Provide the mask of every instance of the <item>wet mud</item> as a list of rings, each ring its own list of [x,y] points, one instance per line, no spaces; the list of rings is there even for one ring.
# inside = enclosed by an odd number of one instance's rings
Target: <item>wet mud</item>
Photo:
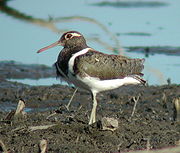
[[[35,79],[44,78],[53,77],[57,76],[55,74],[54,68],[53,70],[52,67],[49,67],[45,65],[33,64],[23,64],[19,62],[11,61],[0,61],[0,79],[11,79],[11,78],[15,79],[19,79],[28,78]]]
[[[149,86],[127,86],[115,90],[99,93],[97,97],[98,101],[97,114],[97,122],[90,126],[88,125],[88,121],[92,106],[91,98],[89,93],[83,90],[79,89],[74,98],[68,111],[66,106],[72,95],[75,89],[71,87],[59,85],[43,86],[32,86],[6,80],[5,77],[1,77],[0,82],[0,141],[4,143],[4,148],[0,142],[0,153],[5,149],[10,152],[33,152],[31,153],[39,152],[39,146],[40,140],[44,139],[47,140],[47,152],[51,153],[58,152],[123,152],[135,150],[170,148],[180,145],[180,121],[177,110],[174,104],[174,100],[180,96],[180,85]],[[102,130],[101,121],[102,117],[110,117],[116,119],[118,122],[118,128],[114,131]],[[16,109],[17,104],[20,99],[24,100],[26,105],[25,109],[26,113],[17,117],[7,118],[9,112]],[[7,109],[9,107],[12,109]]]

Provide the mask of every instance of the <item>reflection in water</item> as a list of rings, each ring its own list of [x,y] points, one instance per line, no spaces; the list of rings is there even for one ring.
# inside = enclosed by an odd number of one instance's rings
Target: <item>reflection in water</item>
[[[119,40],[118,39],[113,33],[109,31],[107,27],[98,21],[92,18],[87,17],[83,16],[77,16],[59,17],[55,18],[49,17],[49,19],[45,20],[46,19],[36,18],[34,17],[21,12],[13,8],[8,6],[7,3],[8,0],[3,0],[5,1],[0,1],[0,11],[14,18],[34,24],[48,29],[56,33],[63,33],[69,30],[67,29],[60,29],[55,25],[58,23],[67,22],[71,22],[81,20],[79,21],[87,22],[91,24],[94,24],[101,28],[110,38],[110,39],[114,41],[114,45],[112,45],[116,47],[113,47],[106,42],[104,42],[98,38],[97,37],[93,38],[95,37],[88,38],[88,40],[94,41],[100,45],[101,45],[107,49],[116,53],[119,52],[117,53],[123,54],[122,51]]]
[[[149,57],[149,55],[160,54],[170,55],[173,56],[173,55],[176,56],[180,56],[180,47],[163,46],[159,46],[145,47],[141,47],[135,46],[137,47],[127,47],[128,50],[126,51],[130,52],[134,52],[141,53],[145,54],[146,57]]]
[[[92,4],[93,5],[97,6],[104,7],[108,6],[118,8],[123,7],[123,8],[127,7],[125,8],[131,7],[135,8],[139,7],[137,8],[142,7],[158,7],[167,6],[168,4],[163,2],[153,1],[102,1],[104,2],[100,2]]]
[[[147,36],[151,36],[152,34],[144,32],[128,32],[126,33],[119,33],[115,34],[118,36],[122,35],[126,35],[137,36],[144,36],[142,37]]]
[[[146,0],[135,0],[109,1],[109,7],[113,3],[119,7],[126,7],[129,9],[117,9],[104,7],[88,6],[92,12],[94,8],[94,14],[109,9],[108,11],[109,12],[98,16],[102,18],[94,17],[96,19],[80,16],[72,16],[52,18],[50,17],[46,19],[40,18],[36,18],[33,16],[24,13],[18,9],[18,10],[11,7],[13,5],[9,5],[9,0],[0,0],[0,11],[5,14],[21,21],[25,21],[25,22],[45,28],[56,33],[62,33],[70,29],[59,28],[57,24],[60,23],[70,22],[75,23],[79,21],[90,23],[89,25],[96,25],[96,27],[101,28],[100,34],[103,31],[108,38],[114,41],[112,46],[109,42],[107,43],[98,37],[92,36],[87,39],[94,42],[95,42],[104,47],[108,50],[120,51],[120,45],[118,39],[122,39],[124,46],[131,46],[135,44],[139,46],[146,45],[156,45],[156,40],[159,44],[160,41],[163,46],[167,41],[170,45],[178,40],[178,35],[176,39],[172,39],[168,36],[169,39],[167,39],[165,32],[161,31],[163,35],[158,34],[159,30],[155,29],[157,27],[162,27],[166,26],[165,30],[168,35],[174,31],[167,31],[170,29],[179,29],[177,28],[173,28],[172,24],[166,25],[166,18],[173,19],[172,13],[175,8],[172,6],[176,6],[176,4],[169,1],[168,3],[156,2],[153,4]],[[151,75],[156,76],[156,72],[161,72],[164,79],[165,80],[170,77],[175,79],[177,83],[179,79],[177,76],[178,66],[174,68],[171,64],[169,67],[170,60],[179,66],[179,63],[177,59],[173,57],[168,57],[163,59],[157,55],[152,57],[151,53],[151,49],[146,48],[145,56],[150,58],[146,58],[146,62],[145,71],[152,72],[148,74],[148,72],[144,73],[150,76],[149,78],[153,80]],[[133,52],[126,52],[126,55],[133,57],[144,57],[144,54],[134,54],[134,50]],[[80,5],[81,9],[76,12],[80,14],[88,8],[84,5]],[[131,11],[128,7],[141,7],[147,7],[144,9],[139,9]],[[109,30],[110,28],[117,33],[115,35]],[[136,22],[128,22],[131,20],[131,16]],[[104,25],[109,21],[109,28]],[[168,23],[175,23],[176,20],[172,20]],[[81,2],[77,0],[77,5],[81,4]],[[120,25],[119,23],[122,23],[122,27],[116,27]],[[160,81],[162,77],[156,77],[155,79],[159,78]],[[169,5],[169,3],[171,7],[162,7]],[[113,17],[109,19],[109,14]],[[113,22],[118,22],[117,26]],[[132,31],[141,31],[136,33]],[[88,2],[92,4],[92,0]],[[153,19],[149,19],[150,15]],[[107,22],[104,24],[100,23],[102,22]],[[13,59],[12,55],[9,59]],[[129,42],[126,45],[126,40]],[[148,7],[149,7],[154,9],[148,9]],[[165,39],[158,39],[163,37]],[[138,24],[141,28],[137,27]],[[125,29],[121,28],[125,26]],[[116,38],[120,35],[120,38]],[[134,37],[128,37],[132,35]],[[150,69],[147,69],[149,65]],[[106,21],[102,21],[101,18],[104,20]],[[31,10],[35,8],[32,7]],[[140,13],[140,18],[138,17]],[[157,9],[152,8],[156,7]],[[165,61],[169,61],[166,63]],[[128,13],[130,16],[129,18]],[[162,63],[159,62],[163,61]],[[174,35],[174,33],[171,34]]]
[[[42,112],[49,111],[53,110],[58,109],[59,105],[59,103],[52,103],[52,100],[51,102],[51,106],[48,105],[48,103],[44,104],[42,105],[44,106],[37,106],[39,107],[35,106],[38,104],[34,104],[34,107],[32,102],[31,104],[30,105],[30,106],[25,108],[24,111],[29,113],[29,112],[33,113],[34,112]],[[1,102],[0,108],[0,112],[9,112],[15,110],[16,110],[17,106],[17,104],[12,102],[3,102],[2,104]]]
[[[53,85],[56,84],[67,85],[69,84],[65,82],[60,80],[61,79],[58,79],[50,77],[50,78],[33,79],[28,78],[24,79],[8,79],[8,81],[17,82],[30,85],[35,86],[42,86],[40,85],[45,86]]]

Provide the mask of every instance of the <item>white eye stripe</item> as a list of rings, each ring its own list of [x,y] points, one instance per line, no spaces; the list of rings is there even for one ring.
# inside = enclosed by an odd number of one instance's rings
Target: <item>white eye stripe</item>
[[[69,33],[73,36],[77,36],[77,37],[81,36],[81,34],[75,33]]]
[[[83,35],[76,33],[68,33],[65,35],[65,39],[68,40],[74,37],[79,37]]]

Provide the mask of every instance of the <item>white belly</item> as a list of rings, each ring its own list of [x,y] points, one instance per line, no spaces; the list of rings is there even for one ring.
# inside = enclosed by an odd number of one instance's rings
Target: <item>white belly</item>
[[[83,78],[81,78],[78,76],[75,77],[71,75],[69,75],[70,80],[71,80],[74,85],[87,90],[92,91],[92,90],[98,92],[109,90],[115,89],[120,87],[124,85],[133,84],[138,84],[141,83],[137,80],[131,77],[126,77],[122,79],[103,80],[100,80],[100,79],[88,76]]]
[[[81,78],[77,75],[76,77],[71,74],[75,74],[74,73],[73,69],[74,63],[75,58],[88,52],[89,48],[86,48],[81,51],[77,53],[74,54],[70,59],[68,63],[69,69],[68,77],[69,81],[73,83],[75,86],[91,91],[101,92],[102,91],[111,90],[119,87],[123,85],[130,84],[137,84],[141,83],[137,80],[131,77],[126,77],[122,79],[103,80],[98,79],[100,78],[91,77],[87,75],[86,77],[82,78]]]

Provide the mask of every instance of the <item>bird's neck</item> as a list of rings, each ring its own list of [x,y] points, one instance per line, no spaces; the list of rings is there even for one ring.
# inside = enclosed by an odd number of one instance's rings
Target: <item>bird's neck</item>
[[[85,44],[83,45],[74,46],[70,46],[66,47],[65,45],[64,50],[67,50],[65,51],[69,52],[69,54],[74,54],[86,48],[87,48],[89,47]]]
[[[63,51],[62,49],[60,53],[59,54],[57,62],[58,60],[58,63],[63,62],[61,63],[65,62],[63,63],[68,63],[69,59],[73,56],[72,55],[86,48],[88,48],[88,46],[86,45],[81,45],[79,46],[75,46],[71,47],[67,46],[69,47],[64,46]]]
[[[83,45],[79,46],[69,47],[64,47],[59,54],[57,61],[55,64],[59,65],[58,66],[65,75],[69,74],[68,73],[68,64],[69,60],[72,56],[74,54],[86,48],[88,48],[88,46],[86,45],[81,46]],[[59,72],[57,69],[57,74],[58,76]]]

